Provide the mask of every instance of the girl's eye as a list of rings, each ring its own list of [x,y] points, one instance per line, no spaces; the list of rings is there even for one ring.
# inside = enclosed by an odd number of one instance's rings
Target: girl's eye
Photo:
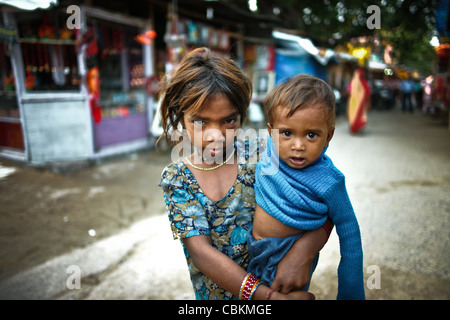
[[[206,122],[201,120],[195,120],[193,121],[194,125],[199,126],[207,125],[206,124]]]
[[[317,134],[312,132],[311,132],[307,134],[307,138],[309,139],[313,139],[317,137]]]
[[[290,137],[292,133],[289,131],[283,131],[282,134],[284,137]]]
[[[227,125],[234,124],[236,120],[236,119],[233,118],[225,120],[225,124],[229,124]]]

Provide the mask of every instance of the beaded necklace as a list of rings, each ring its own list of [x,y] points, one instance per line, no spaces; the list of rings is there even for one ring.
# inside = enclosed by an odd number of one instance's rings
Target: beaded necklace
[[[233,151],[229,157],[223,162],[220,164],[213,167],[208,168],[204,168],[193,165],[189,159],[187,158],[189,157],[185,157],[185,160],[194,168],[198,170],[205,171],[209,171],[214,170],[219,168],[225,164],[233,157],[234,153],[235,150],[233,148]]]

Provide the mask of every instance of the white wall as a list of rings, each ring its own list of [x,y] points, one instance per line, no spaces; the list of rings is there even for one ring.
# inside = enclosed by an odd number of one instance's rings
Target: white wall
[[[80,96],[80,99],[64,100],[32,100],[27,102],[23,101],[23,116],[27,124],[25,128],[28,142],[28,146],[29,162],[36,164],[54,161],[75,160],[89,159],[93,154],[92,132],[89,112],[85,98]]]

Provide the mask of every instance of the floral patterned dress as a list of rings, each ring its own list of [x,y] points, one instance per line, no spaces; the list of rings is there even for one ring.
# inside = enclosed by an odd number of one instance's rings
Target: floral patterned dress
[[[210,235],[212,242],[212,246],[229,257],[245,269],[249,261],[249,256],[247,248],[247,230],[252,226],[255,205],[254,188],[254,181],[256,161],[249,161],[247,152],[244,160],[239,158],[238,152],[238,173],[235,182],[223,199],[216,201],[210,200],[202,191],[193,174],[181,159],[169,165],[163,170],[160,185],[162,187],[165,204],[171,224],[174,239],[181,239],[197,235]],[[194,265],[190,256],[182,241],[183,247],[196,297],[196,299],[205,299],[209,300],[216,299],[239,299],[219,286],[205,275]]]

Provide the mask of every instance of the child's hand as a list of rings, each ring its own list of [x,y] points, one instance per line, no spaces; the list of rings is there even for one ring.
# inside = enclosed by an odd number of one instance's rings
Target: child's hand
[[[310,270],[311,262],[305,259],[300,263],[293,255],[289,256],[287,255],[281,261],[278,265],[276,275],[274,280],[271,286],[271,288],[282,293],[286,294],[294,290],[299,290],[303,287],[309,283]]]
[[[293,291],[287,294],[283,294],[279,292],[274,291],[271,296],[270,300],[315,300],[315,296],[311,293],[306,291]]]
[[[289,293],[286,296],[288,300],[315,300],[315,298],[314,294],[311,293],[306,291],[293,291]]]
[[[322,248],[327,241],[328,237],[322,228],[305,232],[294,244],[278,265],[275,278],[271,285],[271,288],[282,293],[286,294],[294,290],[299,290],[304,286],[308,284],[310,280],[310,268],[317,254]]]

